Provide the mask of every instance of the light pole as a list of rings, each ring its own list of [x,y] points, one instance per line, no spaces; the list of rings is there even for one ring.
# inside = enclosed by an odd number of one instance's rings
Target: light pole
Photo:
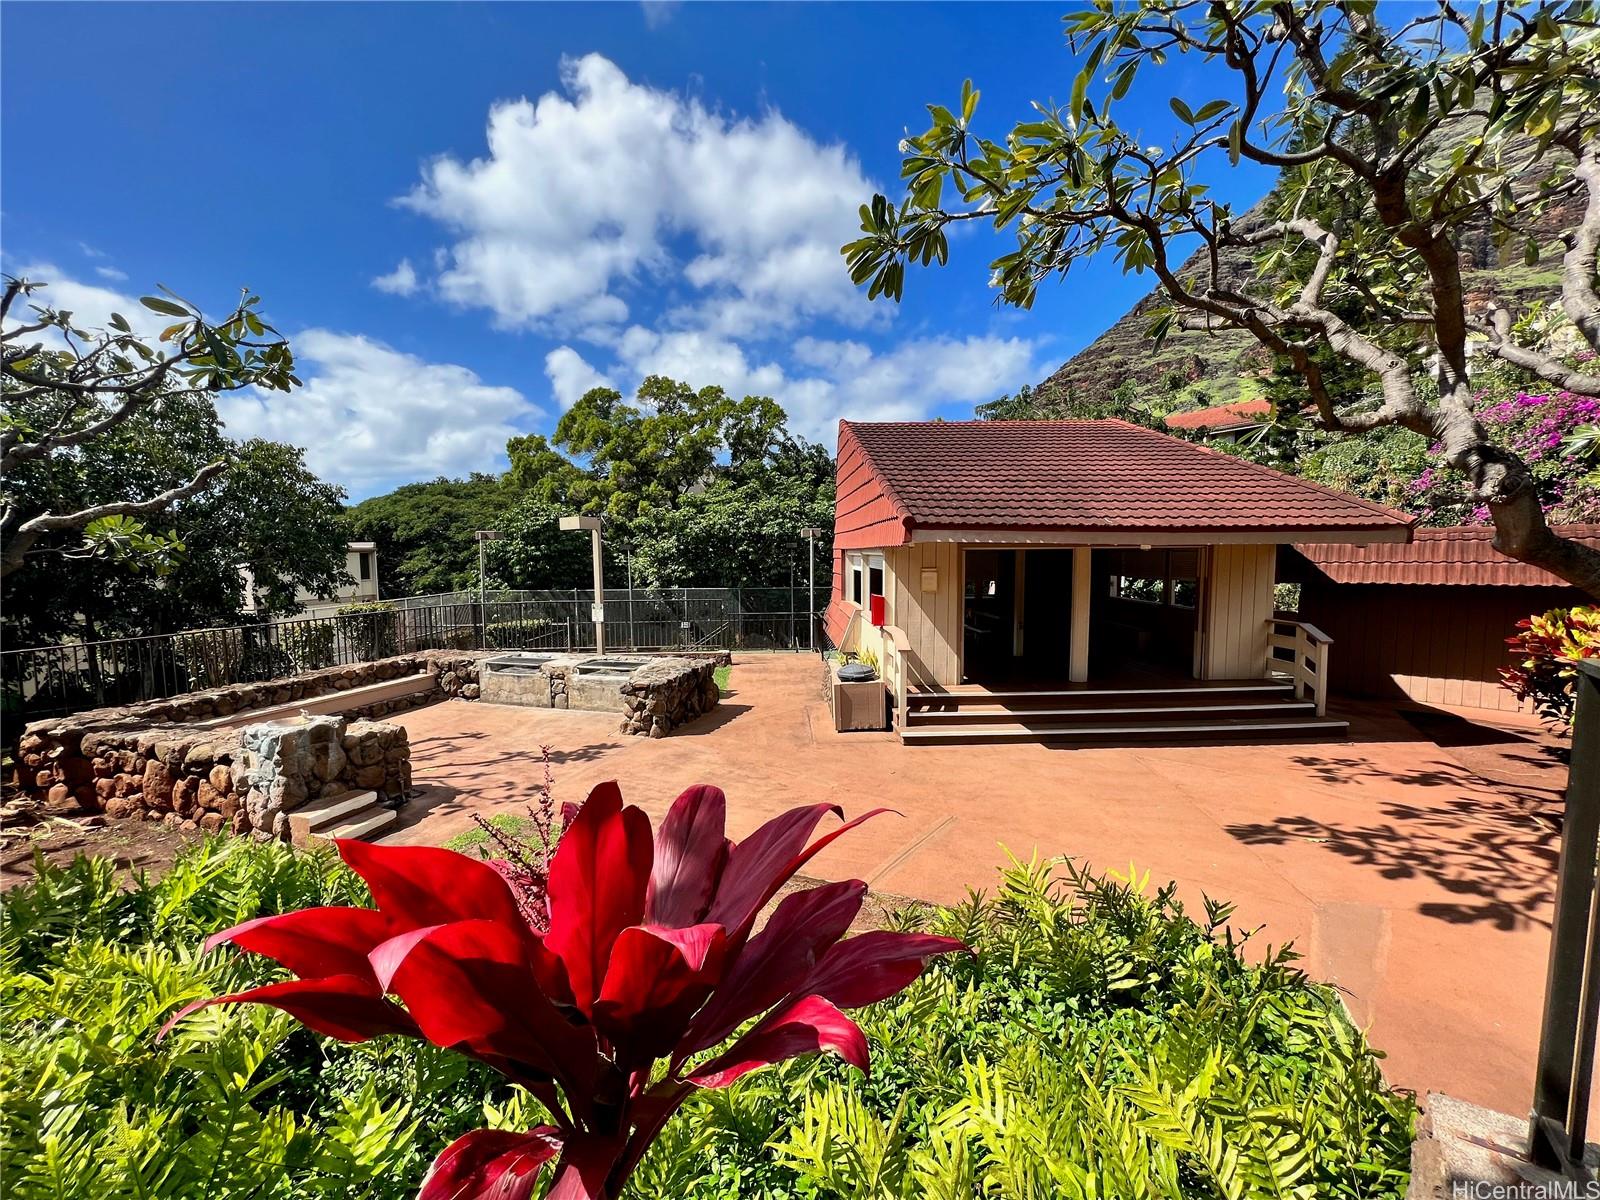
[[[479,645],[481,650],[485,641],[487,621],[486,602],[486,583],[485,546],[487,542],[502,539],[504,535],[500,530],[476,530],[475,535],[478,547],[480,578],[479,625]]]
[[[591,613],[595,628],[597,656],[605,653],[604,637],[604,602],[602,556],[602,522],[599,517],[582,515],[570,515],[559,518],[559,528],[564,531],[588,530],[591,536],[594,598]]]
[[[815,628],[816,611],[815,604],[815,564],[814,559],[815,539],[823,534],[823,529],[815,527],[806,527],[799,532],[808,540],[808,647],[812,652],[816,651]]]

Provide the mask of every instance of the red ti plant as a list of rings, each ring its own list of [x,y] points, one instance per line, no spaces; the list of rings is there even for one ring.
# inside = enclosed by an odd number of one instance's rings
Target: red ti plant
[[[671,1115],[695,1089],[724,1087],[752,1070],[809,1052],[828,1049],[865,1072],[869,1055],[863,1032],[841,1011],[885,999],[914,981],[930,956],[964,949],[958,940],[912,933],[874,932],[843,938],[867,891],[859,880],[828,884],[786,895],[758,933],[754,922],[786,881],[831,841],[879,809],[811,841],[817,823],[837,806],[820,804],[788,810],[737,844],[725,837],[725,796],[715,786],[695,786],[679,796],[654,837],[648,817],[609,782],[596,788],[566,828],[550,866],[543,933],[497,867],[448,850],[339,842],[339,853],[369,886],[376,908],[327,907],[259,918],[210,937],[277,960],[298,978],[190,1004],[167,1024],[204,1005],[248,1001],[278,1006],[318,1033],[352,1042],[391,1032],[421,1038],[479,1059],[538,1096],[555,1123],[522,1132],[480,1129],[461,1136],[438,1156],[422,1185],[418,1200],[526,1200],[548,1161],[555,1160],[552,1200],[613,1200]],[[703,1058],[753,1019],[754,1023],[719,1053]]]

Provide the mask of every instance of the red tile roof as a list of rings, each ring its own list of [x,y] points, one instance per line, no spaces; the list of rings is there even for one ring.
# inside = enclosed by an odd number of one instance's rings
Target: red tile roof
[[[1504,556],[1492,546],[1494,530],[1492,526],[1418,527],[1410,544],[1296,544],[1294,548],[1335,583],[1467,586],[1568,586],[1565,581],[1543,570]],[[1600,525],[1574,525],[1556,528],[1558,532],[1600,549]]]
[[[1222,453],[1119,420],[1062,420],[887,423],[840,423],[835,545],[854,549],[905,544],[917,529],[1053,532],[1162,532],[1393,533],[1408,529],[1411,517]]]
[[[1163,419],[1167,428],[1195,430],[1248,423],[1271,416],[1272,404],[1265,400],[1250,400],[1172,414]]]

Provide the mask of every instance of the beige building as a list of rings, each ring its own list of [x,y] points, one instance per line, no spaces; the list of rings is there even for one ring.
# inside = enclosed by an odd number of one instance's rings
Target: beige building
[[[1315,627],[1274,615],[1277,550],[1282,544],[1404,542],[1411,537],[1411,517],[1124,421],[841,423],[837,465],[834,590],[826,621],[835,646],[878,662],[896,726],[908,740],[935,740],[934,731],[960,728],[963,741],[1067,738],[1087,725],[1173,730],[1179,711],[1189,727],[1261,736],[1335,731],[1325,716],[1328,641]]]
[[[376,543],[368,541],[353,541],[347,544],[346,567],[348,582],[340,584],[333,596],[316,596],[302,589],[297,590],[296,596],[305,616],[327,615],[348,604],[376,601],[380,596]],[[243,612],[254,613],[257,609],[257,595],[254,577],[248,568],[240,567],[240,573],[244,586]]]

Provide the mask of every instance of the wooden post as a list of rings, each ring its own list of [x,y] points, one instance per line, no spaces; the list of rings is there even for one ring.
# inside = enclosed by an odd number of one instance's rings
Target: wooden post
[[[1069,681],[1087,683],[1089,668],[1090,611],[1092,595],[1091,547],[1079,546],[1072,549],[1073,559],[1069,643]]]
[[[1556,886],[1530,1135],[1533,1162],[1572,1177],[1581,1177],[1597,1027],[1600,1022],[1600,924],[1597,920],[1595,870],[1600,847],[1600,665],[1587,661],[1577,663],[1577,697]]]
[[[1013,640],[1012,655],[1019,659],[1025,655],[1025,623],[1027,619],[1025,608],[1026,550],[1021,549],[1014,550],[1013,591]]]

